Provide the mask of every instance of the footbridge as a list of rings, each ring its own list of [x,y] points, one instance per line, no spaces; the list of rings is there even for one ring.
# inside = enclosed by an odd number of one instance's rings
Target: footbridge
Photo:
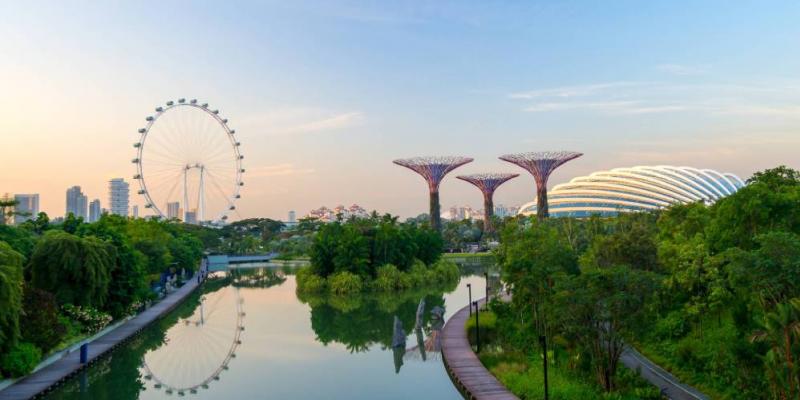
[[[279,253],[272,252],[272,253],[252,255],[211,255],[207,256],[208,262],[208,272],[227,271],[231,265],[255,263],[264,263],[269,262],[278,257]]]

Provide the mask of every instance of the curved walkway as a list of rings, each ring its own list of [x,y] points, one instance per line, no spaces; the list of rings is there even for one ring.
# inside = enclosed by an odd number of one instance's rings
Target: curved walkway
[[[483,400],[505,400],[518,399],[486,369],[473,351],[468,341],[465,325],[466,321],[469,316],[469,304],[455,313],[446,323],[442,332],[442,356],[448,373],[456,386],[468,399]],[[485,300],[480,300],[481,305]]]
[[[30,399],[47,391],[56,385],[95,361],[109,351],[128,340],[158,318],[172,310],[199,286],[197,279],[189,279],[183,286],[153,306],[111,331],[93,341],[89,345],[88,364],[80,364],[80,351],[75,351],[66,355],[59,360],[31,374],[0,391],[0,400],[19,400]]]

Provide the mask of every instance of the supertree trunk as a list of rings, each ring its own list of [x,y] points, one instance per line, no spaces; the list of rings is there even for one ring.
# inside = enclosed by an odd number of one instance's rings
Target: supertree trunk
[[[437,231],[441,231],[441,221],[440,208],[439,191],[431,191],[430,194],[429,215],[431,227]]]
[[[494,228],[493,219],[494,215],[493,208],[493,200],[491,194],[486,194],[485,192],[484,197],[484,232],[488,234],[494,233]]]
[[[538,220],[543,221],[549,217],[549,211],[547,193],[547,189],[546,185],[542,185],[537,187],[537,216]]]

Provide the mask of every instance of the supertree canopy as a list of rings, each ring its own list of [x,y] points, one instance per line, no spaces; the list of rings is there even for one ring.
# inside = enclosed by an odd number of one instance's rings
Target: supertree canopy
[[[477,174],[456,176],[457,178],[468,182],[479,188],[483,194],[484,200],[484,232],[494,232],[492,220],[494,214],[493,195],[496,189],[505,182],[518,176],[520,174],[508,173],[483,173]]]
[[[549,213],[547,199],[547,182],[550,175],[555,169],[567,162],[583,155],[582,153],[569,151],[547,151],[543,152],[533,152],[503,155],[500,159],[517,165],[531,173],[536,181],[537,189],[537,216],[540,220],[548,217]]]
[[[395,164],[411,169],[421,175],[428,183],[430,195],[430,218],[431,226],[439,232],[441,229],[441,225],[439,195],[439,186],[443,178],[451,171],[474,160],[472,158],[456,156],[430,156],[428,157],[418,157],[394,160]]]

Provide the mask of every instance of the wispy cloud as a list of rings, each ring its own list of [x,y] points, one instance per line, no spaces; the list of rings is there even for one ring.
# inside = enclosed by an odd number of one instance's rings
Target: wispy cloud
[[[737,84],[718,84],[712,83],[696,84],[661,82],[629,81],[627,82],[608,82],[540,89],[514,93],[508,95],[511,99],[529,102],[521,109],[526,112],[539,113],[578,111],[612,115],[631,115],[686,112],[700,113],[712,116],[766,116],[788,118],[800,118],[800,93],[797,82],[765,82]]]
[[[261,131],[270,136],[283,135],[311,134],[316,133],[339,131],[361,125],[366,121],[366,116],[361,111],[335,112],[312,108],[286,108],[272,111],[244,118],[242,122],[252,130]]]
[[[656,66],[656,70],[668,74],[681,76],[700,75],[705,74],[709,72],[711,68],[709,65],[691,65],[675,64],[671,63],[669,64],[663,64]]]
[[[309,168],[298,168],[293,165],[295,164],[287,163],[283,163],[281,164],[252,167],[248,169],[246,173],[248,178],[268,177],[281,176],[289,176],[313,174],[316,170]]]
[[[347,113],[339,114],[301,124],[292,127],[286,132],[293,133],[307,133],[331,130],[336,130],[360,124],[364,119],[364,115],[360,112],[349,112]]]

